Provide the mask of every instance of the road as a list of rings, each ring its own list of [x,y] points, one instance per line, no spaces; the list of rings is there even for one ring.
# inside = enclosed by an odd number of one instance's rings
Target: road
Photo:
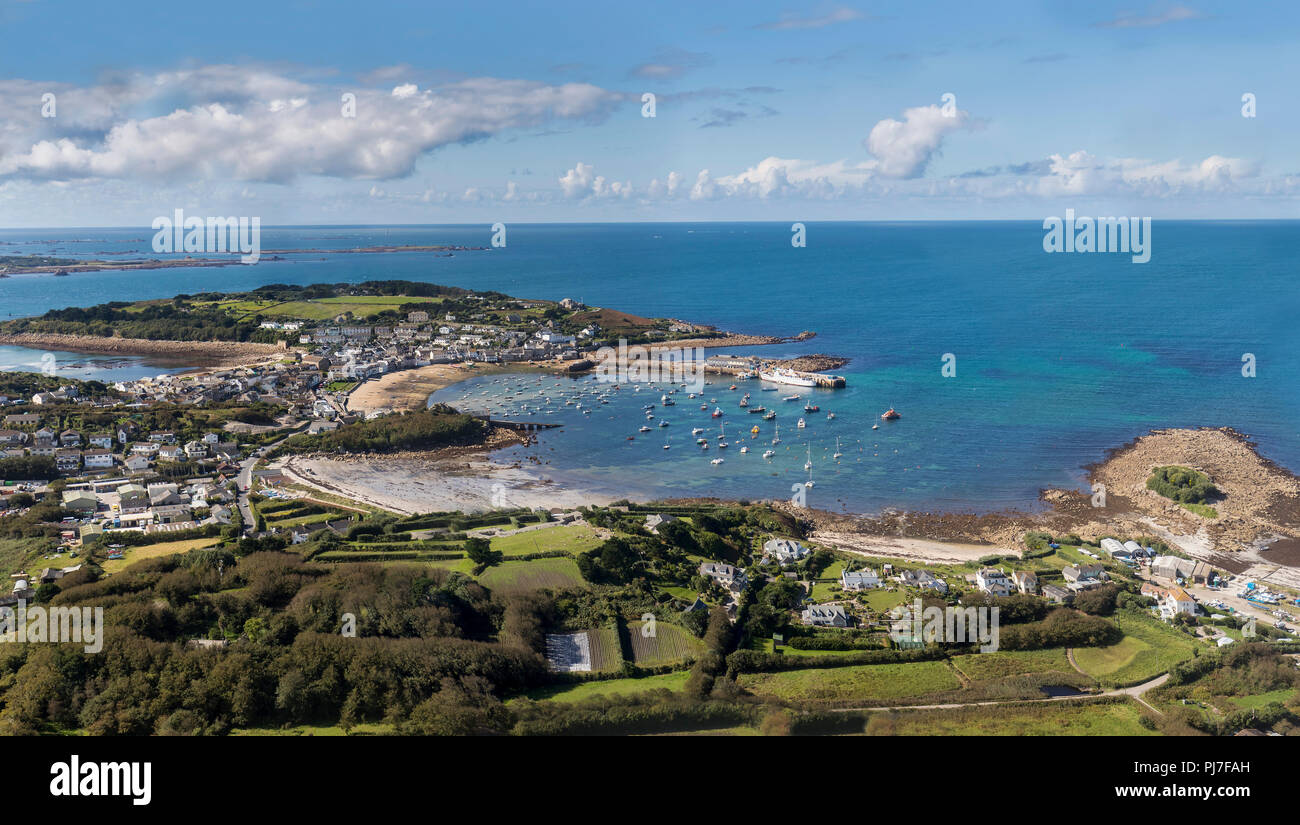
[[[243,531],[245,535],[252,535],[256,529],[256,520],[249,498],[252,482],[252,472],[257,462],[267,453],[301,431],[302,425],[291,431],[280,439],[270,444],[255,450],[250,457],[239,463],[240,471],[237,477],[237,502],[243,523]]]
[[[1147,703],[1143,697],[1148,691],[1164,684],[1170,675],[1166,673],[1146,682],[1135,686],[1096,693],[1089,693],[1070,696],[1048,697],[1040,699],[996,700],[961,703],[845,708],[832,709],[837,712],[868,711],[940,710],[1013,704],[1057,702],[1083,699],[1093,699],[1105,697],[1128,696],[1134,699],[1157,714],[1163,715],[1161,711]]]

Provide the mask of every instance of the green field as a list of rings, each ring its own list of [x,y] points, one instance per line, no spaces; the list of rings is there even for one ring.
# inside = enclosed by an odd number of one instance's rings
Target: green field
[[[1297,693],[1293,688],[1285,688],[1260,694],[1238,697],[1233,697],[1229,700],[1239,708],[1247,710],[1256,710],[1274,702],[1284,703]]]
[[[943,691],[960,689],[961,684],[952,669],[942,660],[904,663],[796,670],[776,673],[743,674],[739,681],[742,687],[757,695],[792,701],[844,702],[855,700],[891,700],[922,696]]]
[[[818,579],[832,579],[826,582],[818,581],[814,582],[811,595],[814,601],[818,603],[824,603],[828,601],[836,600],[846,597],[841,588],[840,575],[845,566],[845,562],[837,561],[828,567],[819,575]]]
[[[873,714],[866,727],[869,733],[917,736],[1149,736],[1157,735],[1138,724],[1141,714],[1138,704],[1130,701],[1121,703],[1044,703],[1031,707],[981,707],[941,710],[907,711]]]
[[[629,695],[661,688],[677,691],[684,687],[689,676],[689,671],[679,671],[671,673],[637,678],[624,678],[585,682],[540,688],[529,692],[526,696],[531,699],[565,702],[576,702],[591,698],[619,695]]]
[[[855,595],[864,600],[871,611],[877,614],[884,613],[897,606],[909,598],[909,594],[901,590],[889,591],[882,589],[874,589],[861,592]]]
[[[693,658],[705,648],[703,642],[688,631],[678,626],[657,621],[654,626],[654,637],[643,636],[643,623],[639,621],[628,622],[628,631],[630,635],[634,662],[638,666],[651,667],[679,662],[689,657]]]
[[[503,593],[523,592],[545,588],[560,589],[585,586],[575,562],[567,558],[549,558],[529,561],[511,561],[489,568],[479,577],[482,584],[489,589]]]
[[[215,304],[238,318],[259,315],[268,318],[285,318],[301,320],[328,321],[341,314],[350,313],[358,320],[363,320],[386,310],[398,310],[401,305],[413,303],[434,304],[440,303],[442,299],[429,297],[377,296],[358,295],[285,302],[280,303],[254,300],[238,301],[222,301]]]
[[[611,627],[602,627],[588,630],[587,634],[589,642],[591,658],[591,671],[596,672],[608,672],[620,670],[623,664],[623,658],[617,631]]]
[[[595,528],[584,525],[575,525],[557,526],[529,530],[505,536],[494,537],[490,540],[492,549],[501,552],[507,557],[554,551],[563,551],[573,554],[587,551],[601,544],[602,540]]]
[[[1023,674],[1055,671],[1068,674],[1077,674],[1070,664],[1062,647],[1041,650],[1021,651],[999,651],[958,656],[953,658],[953,664],[967,677],[976,681],[1001,678]]]
[[[1205,645],[1155,619],[1130,612],[1118,613],[1118,622],[1126,636],[1118,643],[1107,647],[1079,648],[1074,649],[1075,660],[1084,671],[1104,684],[1126,684],[1139,682],[1160,675],[1177,663],[1191,657],[1195,648]]]
[[[105,575],[111,575],[132,564],[148,559],[183,553],[216,545],[221,541],[220,537],[211,537],[160,543],[124,549],[124,558],[117,560],[106,560],[101,565]]]

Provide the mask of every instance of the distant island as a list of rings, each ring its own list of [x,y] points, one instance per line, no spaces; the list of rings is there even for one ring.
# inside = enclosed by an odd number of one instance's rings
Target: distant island
[[[226,257],[188,257],[177,259],[139,258],[116,260],[65,258],[41,255],[0,255],[0,277],[21,274],[53,273],[60,276],[71,273],[116,270],[143,270],[171,268],[218,267],[240,264],[238,251],[226,253]],[[376,245],[341,249],[326,248],[274,249],[261,250],[260,261],[282,260],[282,255],[297,254],[371,254],[411,252],[453,253],[467,251],[481,251],[487,248],[453,245]]]

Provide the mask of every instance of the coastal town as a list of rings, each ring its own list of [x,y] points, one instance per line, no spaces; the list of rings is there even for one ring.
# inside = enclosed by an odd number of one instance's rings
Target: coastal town
[[[1295,655],[1300,592],[1268,576],[1218,566],[1133,520],[1048,532],[1049,521],[1013,519],[983,542],[929,541],[924,518],[901,540],[863,520],[850,535],[839,521],[790,501],[600,503],[546,493],[539,503],[423,511],[370,499],[354,486],[360,460],[374,473],[432,473],[451,484],[453,464],[521,438],[508,427],[539,424],[469,415],[427,400],[431,391],[476,377],[525,385],[581,380],[612,331],[646,345],[736,340],[710,328],[671,319],[643,319],[566,300],[553,303],[457,293],[455,307],[411,308],[411,296],[370,294],[365,286],[294,303],[281,296],[191,296],[181,311],[239,313],[254,330],[254,360],[108,383],[14,374],[0,400],[0,527],[10,524],[0,608],[61,601],[82,588],[96,590],[160,564],[168,569],[188,558],[237,569],[266,554],[335,575],[372,565],[427,569],[493,590],[505,599],[570,598],[578,602],[538,624],[529,644],[544,666],[513,718],[520,730],[560,723],[535,708],[537,697],[565,694],[577,702],[611,688],[684,690],[703,701],[689,713],[721,713],[740,727],[815,718],[816,708],[1008,698],[1007,723],[1024,724],[1013,705],[1042,695],[1070,702],[1055,719],[1089,718],[1117,696],[1131,697],[1121,729],[1288,731],[1286,711],[1242,717],[1223,696],[1187,712],[1190,673],[1165,684],[1187,658],[1265,646],[1241,661]],[[1146,466],[1148,496],[1179,501],[1186,519],[1232,502],[1203,474],[1187,468]],[[257,634],[248,618],[231,626],[201,622],[177,640],[206,651],[248,644]],[[717,381],[772,378],[784,365],[730,354],[705,360]],[[784,705],[759,715],[708,697],[699,685],[722,685]],[[595,597],[623,605],[598,622],[580,605]],[[910,688],[884,689],[873,674],[893,668]],[[678,388],[648,382],[668,412]],[[1102,478],[1124,466],[1124,452],[1097,472]],[[872,712],[844,717],[870,726]],[[581,390],[572,398],[600,398],[600,390]],[[984,656],[1007,663],[986,672]]]

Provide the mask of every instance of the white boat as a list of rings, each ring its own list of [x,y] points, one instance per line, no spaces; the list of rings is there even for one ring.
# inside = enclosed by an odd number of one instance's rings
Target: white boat
[[[742,453],[748,453],[749,449],[748,446],[742,446],[739,452]]]
[[[716,458],[710,461],[714,465],[718,465],[725,462],[723,458]]]
[[[808,449],[807,459],[804,468],[805,470],[810,472],[812,468],[811,455],[811,448],[809,444]]]
[[[843,454],[840,449],[840,440],[837,436],[836,443],[837,441],[836,451],[834,452],[832,457],[835,459],[841,458]]]
[[[760,380],[776,383],[798,386],[809,387],[816,386],[816,382],[813,378],[803,376],[790,369],[779,368],[774,370],[760,371]]]
[[[779,423],[775,429],[774,436],[771,442],[774,445],[780,443],[779,430]]]
[[[797,428],[805,428],[806,426],[805,420],[802,417],[797,420]]]
[[[704,429],[697,427],[692,429],[691,434],[694,436],[698,436],[704,433]]]
[[[644,426],[644,425],[639,428],[639,431],[643,433],[652,431],[650,430],[652,429],[648,426]]]
[[[775,451],[769,449],[763,453],[763,459],[769,459],[775,456]]]

